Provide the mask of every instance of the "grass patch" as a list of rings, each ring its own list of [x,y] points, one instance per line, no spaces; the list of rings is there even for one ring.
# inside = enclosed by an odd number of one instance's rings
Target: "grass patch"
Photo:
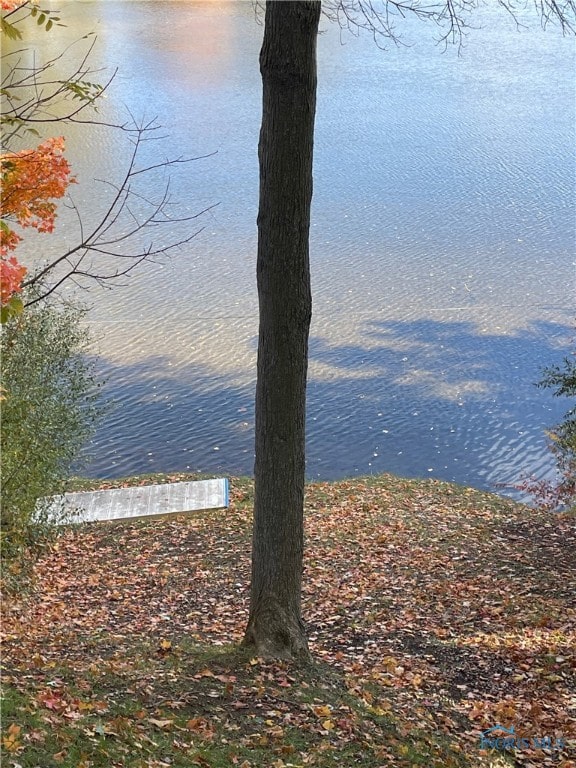
[[[32,768],[128,766],[264,766],[274,765],[379,766],[385,754],[410,765],[465,765],[454,746],[430,733],[411,729],[410,742],[394,716],[377,709],[350,692],[343,677],[326,664],[318,663],[302,667],[267,662],[252,657],[239,647],[195,646],[185,640],[175,645],[165,642],[122,649],[106,659],[107,647],[97,663],[81,669],[76,664],[51,664],[39,687],[38,677],[10,678],[3,701],[4,747],[18,765]]]

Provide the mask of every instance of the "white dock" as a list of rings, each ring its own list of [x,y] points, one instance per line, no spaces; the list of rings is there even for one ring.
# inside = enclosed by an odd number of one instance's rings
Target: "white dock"
[[[228,507],[229,499],[229,487],[227,478],[121,488],[97,491],[68,493],[54,499],[55,509],[60,509],[63,502],[65,512],[76,510],[79,512],[69,521],[75,523],[148,519]]]

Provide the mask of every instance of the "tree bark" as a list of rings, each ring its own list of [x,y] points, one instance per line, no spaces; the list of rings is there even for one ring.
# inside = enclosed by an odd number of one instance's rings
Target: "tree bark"
[[[309,261],[309,232],[312,191],[312,167],[316,87],[316,46],[321,0],[267,0],[264,39],[259,59],[263,85],[263,114],[259,145],[260,181],[257,275],[260,317],[256,397],[255,490],[250,614],[243,644],[253,646],[259,655],[277,658],[308,658],[307,639],[301,615],[301,594],[304,539],[305,411],[308,339],[312,308]]]

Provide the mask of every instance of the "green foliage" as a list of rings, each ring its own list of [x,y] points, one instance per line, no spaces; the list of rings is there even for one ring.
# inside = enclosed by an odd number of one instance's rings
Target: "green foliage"
[[[29,13],[32,18],[35,18],[37,25],[45,27],[45,31],[49,32],[55,23],[59,26],[65,26],[59,23],[61,18],[55,15],[50,9],[40,9],[39,6],[26,4],[22,7],[29,8]]]
[[[553,388],[555,396],[561,396],[576,397],[576,352],[570,357],[565,357],[561,366],[555,366],[545,369],[543,378],[538,386],[544,387]],[[570,409],[566,415],[566,420],[572,422],[572,431],[576,422],[576,405]]]
[[[105,87],[84,78],[92,70],[85,68],[86,58],[80,59],[80,66],[72,70],[69,77],[62,79],[52,77],[52,71],[56,62],[65,59],[66,49],[45,65],[35,64],[31,67],[21,66],[20,52],[9,45],[2,57],[2,72],[0,92],[2,99],[2,109],[0,115],[0,124],[7,129],[2,138],[4,151],[8,150],[10,141],[17,137],[21,138],[29,134],[40,137],[39,131],[29,125],[32,118],[35,123],[42,123],[47,112],[47,106],[59,104],[74,99],[84,102],[83,106],[93,106],[103,92]],[[0,15],[0,36],[12,41],[25,41],[30,22],[35,23],[49,33],[57,27],[66,26],[55,12],[25,1]],[[68,114],[59,118],[58,122],[65,123],[69,118],[78,114],[78,106],[68,110]],[[91,38],[94,33],[88,33],[80,39]],[[33,91],[37,95],[31,97]]]
[[[573,405],[566,413],[562,422],[547,433],[550,440],[550,449],[556,461],[558,477],[556,482],[541,481],[527,484],[527,488],[542,507],[549,509],[561,509],[576,510],[576,405]],[[545,369],[543,377],[537,386],[553,389],[554,396],[576,398],[576,352],[570,356],[564,358],[562,364]]]
[[[10,299],[8,303],[1,306],[0,309],[0,324],[4,324],[8,321],[10,317],[19,315],[23,312],[24,306],[22,300],[18,294],[14,294]]]
[[[100,409],[98,402],[98,387],[94,379],[93,364],[87,356],[88,334],[81,324],[83,311],[76,306],[43,303],[29,308],[20,316],[9,319],[2,329],[1,343],[2,363],[2,415],[0,430],[2,447],[1,526],[2,560],[18,560],[32,544],[42,540],[53,528],[47,514],[47,504],[38,500],[63,492],[68,472],[89,436]]]
[[[59,81],[63,89],[71,94],[73,98],[83,101],[92,102],[96,101],[103,94],[103,86],[97,83],[86,81],[77,80],[75,81]]]
[[[22,3],[13,7],[5,16],[17,15],[13,20],[9,21],[4,16],[0,18],[0,32],[10,40],[22,40],[22,32],[18,26],[25,18],[30,17],[34,18],[37,24],[45,28],[48,33],[56,23],[59,26],[65,26],[60,23],[60,17],[55,15],[51,10],[45,9],[41,9],[37,6],[24,1]]]
[[[22,34],[20,30],[13,24],[9,22],[4,18],[0,18],[0,31],[2,35],[11,40],[19,40],[22,38]]]

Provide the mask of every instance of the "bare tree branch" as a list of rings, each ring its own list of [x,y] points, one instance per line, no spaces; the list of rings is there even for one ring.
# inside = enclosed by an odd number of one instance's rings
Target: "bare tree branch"
[[[439,42],[461,46],[466,32],[470,26],[472,13],[484,5],[483,0],[396,0],[324,0],[322,5],[324,14],[329,20],[337,22],[341,28],[346,29],[356,34],[362,30],[369,33],[379,47],[385,47],[387,41],[403,42],[398,27],[399,22],[411,16],[435,24],[440,31]],[[520,26],[525,14],[530,8],[534,8],[543,28],[555,23],[559,26],[564,34],[574,34],[576,30],[576,0],[496,0]]]
[[[95,109],[96,101],[104,95],[115,77],[115,71],[109,76],[103,85],[95,83],[94,79],[100,71],[92,69],[87,65],[96,41],[95,38],[84,53],[78,65],[67,75],[57,78],[52,76],[52,70],[68,53],[76,43],[69,46],[57,56],[42,64],[22,65],[22,56],[30,52],[22,49],[6,53],[2,58],[4,75],[1,82],[2,104],[2,113],[1,120],[3,127],[2,145],[5,152],[12,141],[31,125],[70,122],[86,122],[90,124],[105,124],[104,121],[91,119],[80,120],[79,116],[89,108]]]
[[[142,183],[146,174],[208,157],[213,153],[200,157],[167,159],[161,162],[138,168],[137,159],[143,142],[149,138],[148,133],[159,128],[153,121],[133,127],[133,147],[127,169],[118,185],[108,180],[97,180],[109,187],[113,192],[106,209],[87,234],[77,204],[70,198],[68,205],[76,214],[79,230],[79,239],[77,244],[50,262],[24,282],[23,287],[35,287],[40,290],[27,302],[33,304],[50,295],[66,281],[72,280],[79,285],[94,282],[101,285],[127,275],[144,261],[155,261],[191,241],[204,227],[198,228],[183,237],[157,243],[149,239],[142,245],[140,237],[164,225],[174,225],[193,221],[216,206],[209,206],[198,212],[188,215],[171,215],[169,209],[173,204],[170,188],[170,179],[166,182],[159,197],[154,200],[142,193],[132,182],[137,176]],[[108,257],[111,263],[106,268],[101,262]]]
[[[172,227],[196,220],[213,206],[196,213],[182,216],[174,213],[169,180],[159,186],[159,195],[154,199],[144,193],[146,181],[153,174],[187,164],[201,157],[188,158],[181,156],[143,165],[138,162],[145,142],[162,138],[156,121],[137,122],[131,114],[125,123],[114,124],[90,115],[88,109],[93,110],[110,86],[116,73],[112,73],[101,86],[95,80],[102,71],[93,69],[90,64],[97,38],[90,34],[81,39],[90,42],[79,58],[63,77],[56,73],[63,63],[74,59],[78,40],[44,62],[37,62],[35,51],[20,47],[2,55],[3,73],[1,85],[2,109],[1,120],[3,128],[2,150],[9,154],[13,142],[28,133],[39,135],[36,127],[53,124],[70,124],[95,125],[119,129],[126,133],[133,146],[128,158],[126,170],[120,182],[100,181],[111,191],[105,210],[94,225],[87,229],[77,204],[69,196],[67,205],[75,214],[78,230],[77,243],[30,275],[22,287],[36,289],[29,294],[28,304],[33,304],[52,294],[68,280],[82,287],[92,282],[103,285],[127,274],[144,261],[154,261],[187,243],[199,233],[200,227],[183,236],[171,234],[156,241],[152,237],[163,225]],[[10,22],[12,29],[23,20],[38,13],[35,6],[25,3],[4,17],[17,15]]]

